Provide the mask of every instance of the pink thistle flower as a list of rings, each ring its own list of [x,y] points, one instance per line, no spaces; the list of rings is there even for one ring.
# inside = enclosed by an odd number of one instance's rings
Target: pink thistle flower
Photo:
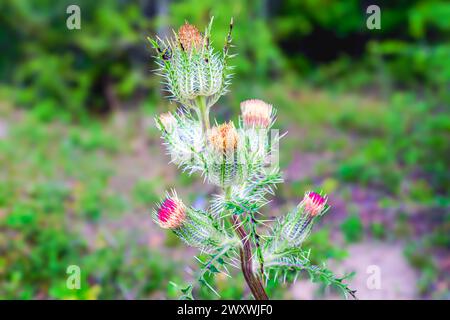
[[[326,195],[323,196],[315,192],[310,191],[312,192],[306,192],[303,201],[302,199],[302,203],[305,213],[306,213],[312,217],[313,217],[321,213],[325,207],[327,200],[327,199]]]
[[[267,128],[271,124],[272,120],[272,105],[268,104],[262,100],[256,99],[252,99],[241,102],[240,104],[244,126],[247,128],[254,128],[252,127],[261,128]]]
[[[184,223],[186,219],[186,210],[184,205],[181,200],[180,200],[175,196],[169,196],[163,201],[158,209],[157,214],[157,221],[159,225],[163,228],[168,229],[176,229],[180,227]]]

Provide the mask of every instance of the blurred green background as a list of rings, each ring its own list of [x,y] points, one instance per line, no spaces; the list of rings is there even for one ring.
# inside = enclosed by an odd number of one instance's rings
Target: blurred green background
[[[262,98],[278,108],[278,127],[289,135],[281,142],[281,164],[287,182],[278,189],[277,196],[264,213],[270,218],[286,212],[300,200],[304,191],[311,188],[329,193],[332,208],[307,242],[316,261],[328,261],[337,273],[357,271],[350,287],[358,290],[360,299],[450,298],[450,186],[449,182],[450,94],[450,2],[442,0],[382,1],[281,0],[222,1],[212,0],[99,1],[3,0],[0,4],[0,226],[0,299],[161,299],[178,297],[178,287],[191,278],[189,268],[195,269],[194,251],[152,224],[149,212],[166,188],[176,187],[187,202],[202,208],[214,189],[202,183],[202,179],[182,174],[169,162],[153,123],[153,116],[177,107],[164,99],[159,79],[152,71],[156,66],[146,36],[168,35],[186,20],[203,29],[214,14],[213,44],[221,51],[230,18],[234,16],[235,76],[230,92],[211,111],[218,120],[237,119],[241,99]],[[269,287],[272,297],[291,299],[335,298],[335,292],[301,281],[292,286],[270,282]],[[231,279],[218,277],[214,281],[223,299],[250,297],[239,274]],[[66,7],[76,3],[81,8],[81,30],[66,29]],[[381,9],[381,30],[366,29],[366,7],[377,3]],[[82,277],[80,291],[66,288],[68,265],[79,265]],[[380,266],[382,289],[370,290],[366,283],[369,265]],[[202,299],[217,298],[203,287],[195,293]]]

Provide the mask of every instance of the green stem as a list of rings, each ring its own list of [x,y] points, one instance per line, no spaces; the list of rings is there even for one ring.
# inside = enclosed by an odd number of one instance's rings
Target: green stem
[[[226,225],[226,229],[231,231],[234,234],[236,234],[234,230],[232,222],[230,218],[228,219],[224,219]],[[225,201],[229,201],[231,197],[231,187],[229,186],[224,188],[225,200]],[[240,243],[240,240],[239,241]]]
[[[202,128],[204,133],[205,131],[205,134],[209,128],[210,130],[209,112],[209,108],[207,108],[206,103],[206,98],[203,96],[198,96],[196,100],[197,100],[198,112],[199,119],[202,123]]]

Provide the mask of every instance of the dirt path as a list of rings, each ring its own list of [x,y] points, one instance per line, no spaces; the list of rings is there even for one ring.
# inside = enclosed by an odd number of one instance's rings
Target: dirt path
[[[357,297],[361,300],[384,299],[415,299],[419,298],[416,285],[418,278],[417,272],[408,264],[403,254],[403,246],[400,244],[394,244],[370,241],[348,246],[349,257],[347,260],[334,266],[329,267],[338,274],[355,271],[356,275],[351,281],[351,288],[357,291]],[[302,280],[293,285],[291,291],[293,299],[314,299],[318,286],[306,280]],[[375,285],[377,283],[370,281],[378,270],[380,277],[380,286],[378,290]],[[336,299],[340,298],[334,294],[329,293],[324,297],[327,299]]]

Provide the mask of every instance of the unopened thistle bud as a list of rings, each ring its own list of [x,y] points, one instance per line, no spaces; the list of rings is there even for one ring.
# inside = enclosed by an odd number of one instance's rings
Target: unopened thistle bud
[[[244,128],[268,128],[272,121],[272,105],[268,104],[262,100],[256,99],[252,99],[241,102],[240,107],[241,107],[242,117]]]
[[[212,19],[203,36],[196,27],[187,23],[180,27],[178,32],[175,37],[164,41],[160,39],[150,41],[158,53],[157,60],[159,67],[159,74],[164,77],[164,83],[167,87],[167,91],[171,94],[170,98],[180,103],[186,107],[191,108],[198,112],[201,109],[208,109],[218,100],[220,96],[226,93],[229,82],[230,74],[227,73],[227,61],[229,55],[216,52],[209,43]]]
[[[204,149],[204,137],[202,133],[202,129],[200,123],[192,118],[189,114],[183,113],[183,111],[179,111],[175,114],[168,112],[162,114],[155,118],[156,125],[161,132],[169,155],[171,156],[172,162],[192,172],[199,168],[194,165],[198,162],[193,160],[197,153]]]
[[[271,136],[272,139],[269,139],[268,130],[274,122],[275,109],[270,104],[258,99],[250,99],[240,103],[241,111],[241,126],[243,129],[241,132],[245,140],[246,149],[254,155],[248,158],[253,160],[255,167],[268,164],[268,161],[272,160],[270,157],[272,148],[276,148],[277,144],[277,136]]]
[[[286,215],[286,216],[280,225],[281,225],[279,232],[279,238],[275,245],[282,247],[286,245],[293,246],[299,246],[306,238],[310,232],[315,218],[324,214],[327,208],[326,203],[326,196],[323,196],[315,192],[306,192],[303,199],[299,204],[296,209]]]
[[[208,159],[209,165],[208,177],[211,183],[226,187],[240,182],[244,176],[244,170],[245,166],[241,163],[240,153],[239,155],[240,147],[239,135],[232,122],[230,122],[211,128],[208,133]]]
[[[189,52],[193,49],[196,49],[198,51],[202,49],[204,39],[203,38],[198,29],[194,26],[186,22],[184,25],[179,28],[178,33],[178,38],[182,47],[185,51]]]
[[[158,209],[157,214],[157,222],[162,228],[169,229],[175,229],[180,228],[186,219],[186,209],[182,201],[178,199],[176,195],[168,196],[165,200],[164,199]]]
[[[321,213],[324,209],[326,204],[327,199],[326,196],[327,195],[323,196],[315,192],[306,192],[303,200],[302,203],[304,210],[304,212],[312,217],[314,217]]]
[[[181,200],[177,196],[175,192],[168,194],[164,200],[160,204],[157,209],[153,211],[153,218],[156,223],[163,228],[171,230],[186,243],[191,246],[200,248],[204,251],[212,251],[221,243],[229,240],[227,234],[215,226],[212,220],[203,212],[185,206]]]

